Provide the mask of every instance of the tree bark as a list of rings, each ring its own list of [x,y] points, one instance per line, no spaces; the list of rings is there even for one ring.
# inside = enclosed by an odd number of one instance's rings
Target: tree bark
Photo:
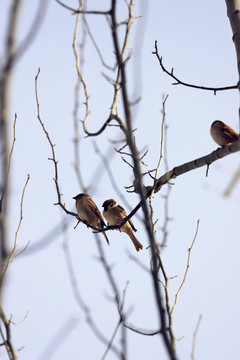
[[[225,0],[226,2],[227,9],[227,13],[230,23],[232,30],[233,36],[232,38],[235,46],[237,58],[237,65],[239,77],[240,80],[240,0]],[[239,129],[240,127],[240,107],[239,109]],[[240,82],[238,79],[238,88],[240,92]]]

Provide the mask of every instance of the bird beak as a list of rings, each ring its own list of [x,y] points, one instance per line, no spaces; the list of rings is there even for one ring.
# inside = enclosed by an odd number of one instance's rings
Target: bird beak
[[[75,197],[72,198],[76,200],[76,195]]]

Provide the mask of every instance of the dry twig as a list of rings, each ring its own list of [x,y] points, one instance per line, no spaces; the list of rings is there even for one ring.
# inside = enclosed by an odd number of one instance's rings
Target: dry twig
[[[0,214],[2,211],[2,206],[3,200],[7,186],[10,173],[11,167],[12,158],[15,144],[16,140],[16,128],[17,114],[15,114],[15,116],[13,124],[13,138],[11,147],[8,159],[8,166],[7,168],[5,181],[3,187],[1,196],[0,201]]]
[[[194,360],[195,358],[194,354],[195,352],[196,341],[197,335],[199,329],[200,323],[202,319],[202,316],[200,315],[197,323],[196,328],[193,335],[193,341],[192,346],[191,359]]]
[[[193,241],[192,242],[190,248],[188,249],[188,253],[187,264],[185,272],[183,279],[175,296],[175,300],[170,313],[172,315],[175,309],[177,302],[178,297],[182,289],[184,284],[186,281],[187,274],[190,266],[190,262],[191,252],[197,237],[198,233],[200,220],[197,221],[197,226]]]
[[[23,202],[26,189],[28,183],[30,179],[30,177],[28,174],[27,179],[23,188],[20,204],[20,216],[18,226],[16,231],[15,234],[14,244],[12,249],[7,258],[7,261],[5,265],[4,263],[4,269],[2,273],[1,283],[1,287],[4,280],[9,264],[13,262],[16,257],[17,257],[24,252],[29,244],[29,241],[27,244],[21,251],[16,254],[15,254],[17,247],[17,242],[18,236],[21,226],[23,219]]]
[[[217,87],[208,87],[190,84],[182,81],[173,74],[173,69],[172,67],[171,72],[167,70],[163,64],[162,57],[161,58],[158,52],[158,51],[157,41],[155,41],[155,51],[152,52],[152,54],[156,55],[156,56],[163,71],[164,72],[166,73],[177,82],[171,84],[174,85],[184,85],[184,86],[202,90],[208,90],[213,91],[215,95],[219,91],[235,89],[239,88],[238,87],[238,85],[229,86],[216,88]]]
[[[6,350],[8,354],[9,360],[16,360],[18,359],[17,352],[14,347],[12,341],[11,324],[11,320],[7,318],[7,317],[4,312],[1,303],[0,306],[0,318],[5,328],[5,334],[7,335],[4,335],[4,332],[0,324],[0,334],[3,340],[3,342],[0,346],[5,346]]]

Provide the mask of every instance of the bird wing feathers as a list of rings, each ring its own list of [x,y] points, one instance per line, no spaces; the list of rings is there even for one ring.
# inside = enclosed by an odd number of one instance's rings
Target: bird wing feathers
[[[127,214],[123,207],[122,208],[119,204],[118,206],[118,210],[112,209],[111,211],[114,211],[116,219],[119,221],[117,225],[119,225],[124,218],[127,217]],[[134,225],[131,219],[129,219],[128,222],[130,225],[132,229],[132,230],[136,232],[137,230],[134,226]],[[121,211],[119,211],[120,208]]]
[[[224,125],[225,126],[222,126],[219,130],[223,133],[226,138],[229,138],[238,140],[238,134],[231,128]]]
[[[97,206],[93,201],[94,200],[88,199],[87,200],[87,204],[91,210],[97,217],[100,221],[101,226],[104,227],[105,225],[104,221],[103,220],[102,216]]]
[[[222,131],[225,137],[229,138],[233,140],[233,139],[237,141],[238,140],[238,136],[236,132],[233,130],[228,129],[227,131],[223,129]]]

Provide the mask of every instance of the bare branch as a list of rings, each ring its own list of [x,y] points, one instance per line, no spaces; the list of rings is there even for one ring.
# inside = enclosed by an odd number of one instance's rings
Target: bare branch
[[[6,337],[5,337],[0,325],[0,332],[4,342],[3,344],[5,347],[8,354],[9,360],[16,360],[18,359],[17,354],[17,352],[14,347],[12,343],[11,327],[11,323],[10,319],[8,319],[4,312],[1,303],[0,306],[0,318],[4,325],[5,329]]]
[[[215,95],[219,91],[237,89],[238,87],[238,85],[229,86],[216,88],[217,87],[208,87],[195,85],[187,83],[182,81],[173,74],[173,69],[171,69],[171,72],[166,69],[163,64],[162,57],[161,58],[158,52],[157,41],[155,41],[155,51],[151,53],[155,55],[157,55],[156,56],[163,71],[166,73],[176,81],[176,83],[172,83],[172,85],[184,85],[184,86],[202,90],[208,90],[213,91]]]
[[[52,158],[49,158],[49,160],[52,160],[54,164],[55,172],[55,176],[53,179],[55,183],[57,193],[58,201],[55,205],[59,205],[64,211],[67,214],[73,216],[79,221],[83,222],[76,213],[73,212],[68,210],[67,209],[61,199],[62,195],[60,191],[60,189],[58,181],[58,162],[55,155],[54,145],[48,133],[44,124],[41,119],[40,114],[40,106],[38,98],[38,94],[37,85],[38,77],[40,73],[40,67],[37,74],[35,78],[35,91],[37,107],[37,117],[45,134],[50,145],[52,154]],[[128,219],[126,218],[120,225],[116,226],[109,226],[104,229],[110,230],[117,229],[124,225],[125,223]],[[99,229],[90,225],[87,225],[96,232],[101,232],[101,229]]]
[[[201,167],[210,165],[214,162],[224,157],[236,152],[240,151],[240,138],[238,141],[230,145],[220,148],[219,148],[211,153],[200,158],[198,158],[182,165],[175,167],[171,170],[167,172],[159,178],[157,179],[156,183],[155,192],[158,192],[164,184],[166,184],[169,180],[174,179],[183,174],[193,170]]]
[[[122,322],[125,327],[124,322],[124,317],[122,313],[123,308],[125,300],[126,290],[128,285],[128,281],[126,285],[126,286],[123,292],[122,301],[121,305],[122,306],[118,307],[119,315],[119,320],[115,328],[109,343],[107,348],[102,358],[102,360],[106,358],[107,354],[113,343],[113,341]],[[124,352],[122,355],[122,359],[124,359],[126,355]],[[123,334],[125,338],[125,331],[123,331]]]
[[[0,214],[2,211],[2,206],[3,200],[5,193],[8,182],[9,177],[11,168],[11,165],[14,148],[16,140],[16,128],[17,114],[15,114],[15,116],[13,126],[13,139],[11,149],[9,154],[8,165],[7,171],[6,173],[6,177],[2,191],[2,194],[0,200]]]
[[[105,350],[104,354],[101,359],[103,360],[106,359],[107,355],[113,344],[113,341],[118,331],[121,324],[121,321],[120,318],[114,330],[111,338],[108,345],[106,350]]]
[[[168,235],[168,226],[169,222],[171,219],[169,215],[169,199],[171,191],[171,185],[169,181],[167,184],[167,190],[165,195],[164,196],[164,221],[161,231],[162,229],[163,235],[163,239],[161,244],[162,246],[166,246]],[[164,130],[165,139],[164,148],[164,152],[165,154],[164,159],[165,167],[166,171],[169,171],[168,159],[167,152],[168,151],[167,146],[167,131],[168,127],[165,121]]]
[[[197,226],[196,231],[194,237],[194,238],[190,247],[188,250],[188,255],[187,264],[184,276],[179,288],[175,296],[175,301],[171,310],[171,315],[172,315],[175,309],[177,302],[178,297],[186,280],[187,274],[190,266],[190,262],[191,252],[197,237],[197,233],[198,234],[200,220],[197,221]]]
[[[200,323],[202,319],[202,315],[200,315],[197,323],[196,328],[193,335],[193,341],[192,346],[191,359],[194,360],[195,358],[194,354],[195,350],[196,342],[197,334],[199,329]]]
[[[116,80],[114,84],[114,94],[109,117],[98,131],[92,133],[88,131],[86,124],[87,119],[89,114],[88,110],[85,117],[83,121],[84,130],[87,136],[96,136],[102,133],[112,120],[116,120],[119,124],[120,128],[124,133],[126,137],[130,129],[126,129],[125,124],[118,114],[117,109],[117,105],[119,100],[120,90],[124,87],[122,85],[126,83],[125,74],[123,79],[122,67],[126,65],[125,54],[128,48],[128,43],[130,31],[131,26],[133,22],[133,1],[130,1],[130,4],[127,4],[129,12],[128,19],[126,23],[126,29],[125,36],[123,42],[122,50],[120,51],[117,35],[117,31],[118,25],[116,22],[115,14],[116,4],[116,0],[112,0],[112,6],[109,12],[111,16],[111,21],[110,26],[112,30],[112,34],[113,38],[118,68]],[[89,110],[88,103],[88,97],[85,91],[87,103],[86,105]],[[82,74],[80,74],[78,69],[79,78],[82,78]]]
[[[75,217],[79,220],[81,221],[77,214],[70,211],[66,209],[65,205],[63,204],[61,199],[62,195],[60,191],[60,189],[58,181],[58,165],[57,167],[58,162],[56,159],[55,152],[54,148],[55,146],[51,140],[51,139],[48,132],[47,131],[45,126],[41,119],[40,114],[40,106],[38,98],[38,91],[37,87],[38,83],[38,79],[40,72],[40,67],[37,74],[35,78],[35,92],[37,108],[37,117],[50,145],[51,150],[52,154],[52,158],[49,158],[49,160],[53,161],[54,165],[55,172],[55,176],[53,179],[55,184],[58,200],[58,202],[54,205],[59,205],[65,212],[66,213]]]
[[[103,66],[107,68],[109,70],[114,71],[116,67],[116,65],[112,67],[106,64],[106,62],[105,62],[102,54],[99,48],[91,31],[87,21],[86,18],[85,14],[83,12],[83,20],[86,27],[87,32],[93,44],[100,59]]]
[[[159,321],[161,325],[161,332],[169,357],[173,360],[177,359],[176,358],[175,350],[170,342],[166,331],[165,310],[160,292],[158,276],[158,257],[155,245],[154,235],[152,226],[149,215],[149,211],[146,202],[146,198],[150,195],[152,190],[145,196],[145,189],[142,184],[141,166],[139,153],[132,135],[132,121],[127,90],[126,85],[126,79],[125,66],[126,64],[120,51],[117,29],[116,16],[116,1],[112,0],[112,32],[116,56],[121,74],[122,93],[122,97],[127,128],[126,137],[127,142],[131,151],[134,165],[134,170],[135,180],[137,181],[139,194],[141,199],[140,205],[143,210],[146,229],[149,239],[151,245],[153,265],[152,275],[153,278],[154,288],[159,316]],[[129,19],[132,19],[131,13],[134,2],[130,0],[129,9]],[[131,24],[131,20],[129,20],[129,25]]]
[[[29,311],[27,311],[25,315],[22,320],[21,320],[18,322],[13,321],[12,319],[10,320],[11,324],[16,325],[14,326],[19,326],[20,325],[25,321],[29,314]]]
[[[29,243],[17,254],[15,254],[15,252],[17,248],[17,242],[18,236],[21,226],[23,219],[23,202],[26,189],[28,183],[30,179],[30,177],[28,174],[22,193],[20,205],[20,216],[18,226],[15,234],[15,238],[13,247],[9,255],[8,256],[6,264],[4,264],[4,269],[2,272],[1,283],[1,287],[4,280],[9,264],[14,261],[15,258],[25,251]]]
[[[123,310],[125,295],[125,290],[123,293],[122,300],[115,280],[110,267],[108,264],[103,250],[102,243],[100,240],[98,235],[96,233],[96,241],[98,249],[100,256],[100,260],[103,266],[115,297],[116,303],[118,309],[119,315],[119,320],[120,324],[124,324],[126,319]],[[126,330],[124,326],[122,326],[122,340],[121,338],[122,349],[121,356],[122,360],[126,360]],[[118,327],[117,325],[116,330],[116,332]]]
[[[61,1],[59,0],[55,0],[57,3],[68,10],[72,11],[75,14],[80,14],[78,13],[82,14],[95,15],[109,15],[111,10],[107,11],[86,11],[72,8],[69,6],[65,4]]]
[[[88,190],[84,184],[83,178],[81,173],[80,170],[80,158],[79,153],[80,141],[79,126],[78,111],[80,104],[79,97],[80,99],[80,93],[81,81],[78,76],[77,81],[75,88],[75,98],[73,114],[74,130],[74,137],[73,141],[74,149],[74,166],[77,178],[80,186],[83,191],[83,192],[87,192],[87,190]],[[77,39],[77,35],[79,24],[80,18],[80,14],[76,15],[76,19],[73,37],[73,41],[72,45],[74,52],[74,53],[76,57],[78,52],[77,49],[77,45],[76,43]],[[83,29],[83,34],[81,44],[80,43],[81,55],[83,52],[86,40],[86,33]],[[83,67],[84,62],[84,58],[82,55],[81,58],[80,62],[78,66],[82,69]],[[81,9],[82,5],[80,2],[79,9]],[[76,61],[78,60],[77,58]]]
[[[209,165],[218,160],[233,153],[240,151],[240,139],[238,141],[230,145],[220,148],[207,155],[189,162],[173,168],[172,170],[168,171],[155,181],[156,183],[154,192],[156,193],[161,190],[162,186],[168,183],[172,179],[176,179],[177,177],[195,169],[208,165]],[[143,198],[122,222],[119,226],[109,226],[103,229],[93,229],[99,232],[111,230],[122,227],[125,223],[127,221],[143,206],[143,204],[148,198],[151,195],[153,187],[149,185],[146,189],[146,193]]]
[[[124,326],[128,329],[141,335],[148,336],[154,336],[161,333],[161,330],[152,331],[144,330],[137,329],[134,327],[125,323],[124,322]]]
[[[8,210],[8,182],[6,182],[8,170],[9,160],[8,132],[9,126],[8,116],[9,106],[9,97],[10,83],[15,57],[15,51],[16,43],[15,39],[17,31],[17,26],[22,0],[14,0],[10,9],[9,21],[6,38],[5,61],[1,70],[0,79],[0,143],[1,165],[0,171],[1,175],[0,181],[4,187],[5,200],[3,202],[3,198],[1,195],[0,212],[0,264],[5,263],[8,255],[6,235],[6,221],[5,221]]]
[[[131,208],[128,202],[125,197],[119,189],[118,187],[112,171],[109,164],[109,158],[103,155],[98,147],[96,142],[94,142],[94,147],[96,154],[98,154],[101,159],[103,164],[105,168],[111,183],[113,188],[118,195],[118,196],[128,209],[132,209]]]

